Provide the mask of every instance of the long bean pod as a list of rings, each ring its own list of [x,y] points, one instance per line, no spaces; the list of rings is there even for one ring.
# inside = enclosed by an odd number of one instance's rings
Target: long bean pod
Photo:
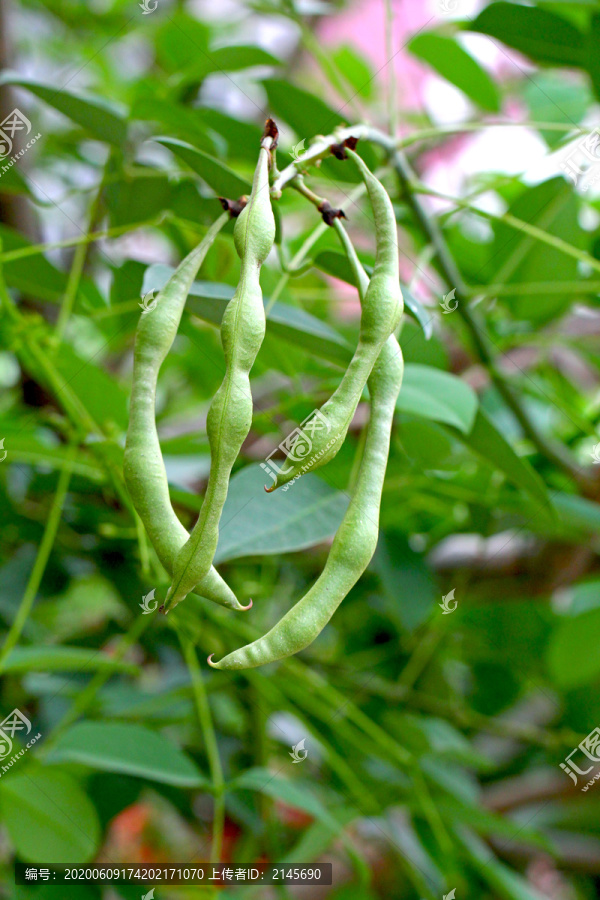
[[[203,240],[180,264],[156,299],[156,305],[151,312],[141,315],[136,333],[134,349],[134,365],[129,424],[124,455],[124,475],[133,504],[140,517],[160,561],[168,573],[172,574],[175,557],[189,538],[188,533],[176,515],[170,501],[167,477],[156,427],[155,414],[156,389],[159,370],[175,339],[187,296],[198,270],[215,238],[229,218],[225,212],[208,230]],[[246,608],[240,605],[232,591],[213,568],[206,573],[205,580],[197,584],[197,592],[218,604],[238,610]]]
[[[352,499],[335,537],[323,572],[309,591],[266,635],[226,656],[215,664],[209,656],[208,663],[217,669],[245,669],[260,666],[294,654],[305,648],[318,636],[367,567],[376,549],[379,527],[379,512],[395,408],[403,374],[403,358],[397,339],[392,333],[387,339],[374,366],[368,382],[371,411],[364,451]],[[356,278],[361,300],[368,289],[368,279],[341,223],[336,226]]]
[[[207,430],[211,453],[211,468],[206,492],[198,520],[189,539],[177,555],[173,569],[173,578],[165,603],[166,612],[178,604],[209,572],[218,542],[220,518],[227,494],[231,469],[250,430],[252,418],[252,402],[249,374],[264,338],[266,323],[259,278],[260,268],[271,250],[275,235],[275,224],[269,192],[269,169],[271,150],[276,140],[268,125],[266,135],[262,143],[249,201],[238,217],[234,230],[234,242],[241,261],[240,280],[233,297],[227,307],[222,321],[221,336],[226,365],[225,377],[214,398],[207,417]]]
[[[363,299],[358,345],[348,368],[335,392],[304,425],[298,442],[288,454],[289,465],[280,469],[274,484],[264,489],[270,492],[298,477],[308,469],[315,470],[333,459],[341,447],[373,367],[386,341],[399,324],[403,309],[403,303],[399,280],[399,263],[395,216],[391,202],[384,187],[352,149],[344,148],[357,166],[365,183],[372,208],[376,234],[376,258],[373,273]],[[333,224],[340,221],[334,218]]]

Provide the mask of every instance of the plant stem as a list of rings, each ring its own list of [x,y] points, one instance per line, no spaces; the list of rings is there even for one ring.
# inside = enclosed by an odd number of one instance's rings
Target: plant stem
[[[569,454],[565,452],[562,446],[549,441],[542,435],[525,410],[518,395],[499,370],[488,342],[482,331],[478,327],[468,304],[459,302],[458,311],[469,333],[476,351],[501,396],[519,423],[524,433],[544,457],[578,483],[582,482],[582,475]],[[398,176],[404,197],[422,231],[434,248],[440,270],[449,288],[455,288],[460,295],[467,296],[470,292],[451,254],[435,218],[428,214],[414,193],[419,187],[409,163],[399,149],[393,149],[390,160]]]
[[[210,863],[220,863],[225,817],[225,785],[216,737],[209,705],[200,668],[193,643],[178,632],[179,638],[192,683],[200,725],[202,730],[214,791],[214,810]]]
[[[388,71],[388,126],[390,135],[395,138],[398,126],[397,101],[397,89],[396,72],[394,62],[396,54],[394,50],[394,13],[392,0],[385,0],[386,42],[386,52],[387,60],[386,67]]]
[[[62,341],[66,327],[74,306],[80,286],[88,254],[92,241],[87,240],[76,246],[64,296],[61,305],[56,325],[55,334],[57,342],[57,350]],[[105,184],[113,153],[109,153],[104,168],[100,184],[90,205],[88,217],[88,225],[85,235],[87,239],[92,232],[101,208]]]
[[[28,257],[42,254],[54,250],[89,244],[103,238],[113,238],[139,229],[158,225],[163,217],[162,215],[143,222],[130,223],[126,225],[113,227],[102,231],[92,232],[83,236],[65,239],[60,241],[23,247],[10,251],[0,255],[0,263],[5,263]]]
[[[19,608],[0,652],[0,671],[2,671],[9,653],[18,642],[36,597],[55,540],[58,527],[72,472],[72,468],[77,452],[77,446],[74,442],[70,448],[68,456],[64,466],[60,473],[57,486],[42,538],[31,573]]]

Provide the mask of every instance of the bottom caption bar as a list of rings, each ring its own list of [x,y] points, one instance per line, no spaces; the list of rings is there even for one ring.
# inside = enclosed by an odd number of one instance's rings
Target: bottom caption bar
[[[44,867],[15,863],[15,885],[31,885],[43,883],[56,884],[119,884],[123,885],[135,883],[186,885],[221,884],[230,886],[236,884],[325,885],[332,885],[332,863],[327,863],[310,867],[285,864],[268,864],[260,863],[244,866],[230,866],[226,864],[177,864],[159,865],[123,864],[111,866],[84,866],[56,865]]]

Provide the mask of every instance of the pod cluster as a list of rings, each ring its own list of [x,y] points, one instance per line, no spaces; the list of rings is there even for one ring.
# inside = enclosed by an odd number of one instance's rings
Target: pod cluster
[[[132,397],[124,465],[126,481],[133,502],[159,558],[172,579],[164,605],[166,613],[193,591],[223,606],[238,610],[250,608],[241,604],[213,567],[222,511],[227,496],[230,474],[252,423],[252,400],[249,375],[265,335],[265,314],[259,278],[261,268],[274,243],[275,227],[269,182],[277,139],[276,125],[268,120],[248,201],[223,201],[225,212],[209,230],[200,245],[185,258],[159,296],[155,311],[140,319],[135,341]],[[371,279],[366,275],[342,222],[342,210],[326,218],[320,205],[324,220],[336,230],[357,284],[362,307],[359,336],[355,353],[337,389],[314,416],[313,471],[333,459],[344,440],[366,386],[369,392],[370,414],[362,458],[349,505],[333,541],[324,570],[313,586],[266,635],[210,664],[217,669],[247,669],[295,654],[315,639],[368,566],[378,541],[380,505],[396,402],[403,375],[402,354],[395,335],[403,310],[398,274],[398,251],[394,210],[385,189],[354,149],[354,140],[339,150],[340,158],[350,157],[364,181],[375,223],[376,257]],[[235,216],[234,243],[241,262],[239,283],[222,319],[221,334],[226,370],[206,417],[212,467],[197,523],[189,535],[172,508],[155,422],[155,396],[159,370],[174,340],[189,290],[207,252],[230,215]],[[281,472],[269,492],[299,477],[305,468],[298,462]]]

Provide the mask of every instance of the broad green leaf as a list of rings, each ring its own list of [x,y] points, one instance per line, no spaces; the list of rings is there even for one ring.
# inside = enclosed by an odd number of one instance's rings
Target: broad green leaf
[[[581,32],[572,24],[560,16],[539,7],[525,6],[507,2],[495,2],[486,7],[475,20],[466,24],[467,29],[486,34],[525,54],[535,61],[552,65],[579,67],[585,65],[584,38]]]
[[[576,281],[578,276],[578,263],[575,258],[533,238],[522,234],[499,221],[495,225],[495,238],[493,256],[498,268],[491,277],[493,282],[505,284],[534,282],[540,280],[540,272],[545,280],[557,283],[564,281]],[[583,237],[578,218],[579,214],[577,198],[570,185],[562,178],[555,178],[524,190],[509,208],[511,214],[532,224],[552,235],[560,238],[575,246],[581,246]],[[536,294],[525,291],[518,295],[504,297],[502,301],[518,319],[528,319],[535,322],[545,322],[564,312],[573,301],[573,294]]]
[[[328,250],[320,252],[313,261],[314,266],[324,272],[357,287],[356,281],[347,258],[344,254]],[[427,340],[431,339],[433,317],[405,285],[401,285],[402,292],[405,308],[421,326]],[[372,266],[363,263],[364,268],[368,275],[372,275]]]
[[[230,45],[209,51],[210,59],[203,62],[207,72],[212,71],[237,71],[258,66],[278,67],[282,65],[281,60],[258,46],[246,45]]]
[[[597,650],[600,643],[600,609],[593,609],[579,615],[562,620],[554,632],[549,643],[547,657],[548,668],[553,678],[559,687],[566,689],[583,686],[595,680],[600,673],[600,655]]]
[[[298,308],[281,303],[275,303],[268,312],[267,325],[269,332],[295,345],[336,363],[346,366],[352,357],[352,348],[334,329],[325,322]],[[226,284],[197,281],[192,286],[186,306],[187,311],[212,324],[220,326],[227,304],[236,289]],[[166,283],[175,269],[161,264],[149,266],[145,273],[142,291],[160,290]],[[268,297],[264,297],[265,306],[269,306]]]
[[[172,187],[168,175],[151,170],[147,176],[138,174],[134,177],[124,174],[120,180],[110,182],[105,189],[105,199],[109,210],[111,227],[120,226],[126,224],[147,221],[157,216],[170,206]]]
[[[597,535],[600,531],[600,504],[577,495],[560,492],[553,492],[552,499],[559,516],[560,522],[566,531],[581,534]]]
[[[333,51],[333,59],[337,67],[359,95],[367,100],[372,97],[376,81],[373,69],[367,59],[358,53],[355,47],[348,44],[342,44]]]
[[[412,632],[426,620],[439,593],[432,573],[422,555],[411,549],[405,535],[388,530],[381,533],[374,561],[372,566],[379,575],[382,586],[382,600],[374,599],[375,608],[382,608],[384,613],[402,629]]]
[[[527,79],[520,83],[519,89],[530,112],[529,118],[535,121],[554,123],[572,122],[575,126],[581,123],[592,101],[591,94],[586,85],[581,83],[582,79],[565,79],[562,73],[550,70],[544,70],[536,73],[535,82]],[[553,149],[564,140],[564,132],[541,129],[540,133],[548,145]]]
[[[100,837],[100,826],[96,810],[75,780],[65,773],[34,766],[23,772],[16,772],[0,779],[0,808],[2,821],[17,852],[24,861],[38,864],[66,863],[83,863],[93,859],[98,849]]]
[[[280,777],[267,769],[255,768],[248,770],[228,786],[231,790],[248,790],[262,793],[288,805],[301,810],[309,814],[336,833],[340,833],[343,827],[315,796],[305,781],[300,782],[290,781]]]
[[[263,82],[268,98],[270,106],[276,115],[280,116],[291,126],[298,136],[307,140],[314,134],[328,134],[341,124],[347,124],[345,113],[337,112],[318,97],[292,84],[288,80],[268,79]]]
[[[512,447],[483,410],[479,407],[472,428],[467,434],[456,431],[457,436],[468,446],[504,473],[510,481],[529,493],[533,498],[541,503],[543,507],[549,514],[553,514],[550,498],[544,482],[527,461],[517,455]]]
[[[600,61],[598,52],[600,37],[600,15],[597,10],[592,13],[590,24],[590,30],[587,36],[586,47],[587,62],[586,67],[591,79],[596,98],[600,98]]]
[[[272,479],[259,465],[243,468],[231,480],[226,503],[222,514],[218,546],[214,563],[250,555],[267,555],[298,551],[317,544],[334,536],[350,499],[345,493],[334,490],[322,480],[309,473],[303,476],[285,492],[279,490],[270,495],[265,494],[264,485],[272,484]]]
[[[167,137],[155,137],[154,140],[162,144],[170,150],[181,159],[206,182],[217,195],[235,199],[243,195],[249,195],[251,190],[251,184],[238,176],[235,172],[213,157],[185,142],[178,139]]]
[[[498,90],[493,80],[483,67],[453,38],[429,32],[419,34],[409,42],[408,49],[411,53],[426,62],[441,76],[465,93],[475,103],[489,111],[498,112],[500,107],[500,99]]]
[[[196,766],[178,747],[160,733],[138,724],[103,722],[83,722],[75,725],[62,735],[47,757],[48,763],[78,763],[98,770],[128,775],[179,787],[205,788],[210,784]]]
[[[215,153],[215,142],[207,133],[207,128],[204,121],[204,111],[188,107],[170,100],[164,100],[154,97],[140,97],[134,102],[131,115],[133,119],[156,122],[167,128],[169,134],[179,135],[195,147],[209,153]],[[256,142],[254,146],[259,146]]]
[[[51,672],[77,672],[81,673],[104,672],[122,672],[134,674],[138,671],[138,667],[131,663],[114,660],[101,650],[68,646],[48,646],[17,647],[10,652],[3,667],[4,673]]]
[[[128,416],[128,405],[127,394],[114,378],[103,369],[78,355],[69,345],[63,344],[59,353],[54,360],[54,365],[65,383],[70,387],[97,424],[101,427],[115,425],[124,432],[127,428]]]
[[[473,427],[478,405],[477,396],[470,386],[452,374],[420,364],[412,363],[405,366],[403,382],[397,404],[397,410],[414,414],[453,426],[465,434],[469,433]]]
[[[99,141],[111,143],[120,148],[125,144],[127,137],[127,123],[123,109],[99,97],[85,95],[43,84],[32,79],[24,77],[15,72],[5,71],[0,77],[0,84],[9,84],[26,89],[85,129],[91,135]]]

